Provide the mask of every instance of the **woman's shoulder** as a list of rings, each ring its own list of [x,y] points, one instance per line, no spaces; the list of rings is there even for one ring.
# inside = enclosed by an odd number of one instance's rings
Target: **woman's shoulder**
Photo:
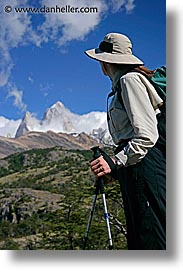
[[[147,85],[149,81],[148,81],[146,77],[140,73],[136,72],[129,72],[127,73],[120,78],[120,81],[121,85],[122,85],[129,82],[130,84],[131,82],[131,86],[134,82],[134,85],[137,85],[138,82],[140,86],[141,85],[143,84]]]
[[[131,71],[133,72],[129,72],[122,76],[121,79],[129,79],[133,78],[137,79],[141,78],[139,79],[143,78],[142,79],[146,78],[144,75],[138,72]]]

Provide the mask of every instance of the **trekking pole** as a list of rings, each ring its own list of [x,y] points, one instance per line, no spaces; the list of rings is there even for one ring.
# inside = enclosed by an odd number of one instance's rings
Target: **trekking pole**
[[[95,191],[93,198],[92,205],[89,217],[86,231],[84,239],[83,248],[85,250],[88,239],[89,233],[90,228],[93,216],[94,210],[96,204],[97,196],[99,192],[99,186],[97,183]]]
[[[97,182],[95,192],[93,199],[92,206],[88,222],[85,236],[84,240],[84,244],[83,249],[87,248],[86,247],[87,242],[88,238],[93,215],[96,202],[97,196],[99,194],[99,190],[102,196],[104,207],[104,211],[106,224],[107,228],[109,245],[109,250],[112,250],[113,248],[111,233],[109,221],[109,216],[108,214],[106,201],[104,189],[104,181],[103,177],[99,177]],[[101,156],[100,151],[98,146],[90,148],[93,152],[93,158],[96,159]]]

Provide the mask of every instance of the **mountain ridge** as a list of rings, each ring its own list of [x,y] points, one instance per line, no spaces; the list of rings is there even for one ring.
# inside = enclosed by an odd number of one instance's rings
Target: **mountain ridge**
[[[21,137],[13,138],[0,137],[0,158],[5,158],[5,157],[18,152],[21,152],[35,148],[40,149],[49,148],[53,147],[58,146],[62,147],[66,149],[89,149],[94,146],[102,144],[98,143],[96,139],[94,139],[90,136],[85,133],[76,134],[56,133],[52,131],[44,132],[36,132],[32,131],[20,136]]]

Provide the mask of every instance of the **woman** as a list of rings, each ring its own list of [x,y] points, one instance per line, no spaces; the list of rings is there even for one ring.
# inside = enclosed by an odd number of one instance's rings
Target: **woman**
[[[108,108],[108,125],[110,133],[114,142],[117,146],[114,157],[111,158],[115,165],[110,165],[103,156],[91,162],[91,169],[98,178],[112,173],[112,166],[117,167],[116,172],[120,185],[124,203],[124,207],[127,225],[127,235],[128,249],[155,250],[166,250],[166,168],[165,163],[166,161],[163,150],[158,145],[161,138],[158,133],[157,116],[160,112],[159,107],[164,103],[148,79],[154,72],[144,67],[142,61],[132,54],[132,44],[127,36],[117,33],[108,33],[97,49],[89,50],[85,52],[89,57],[99,61],[104,75],[109,76],[112,82],[112,96],[110,104]]]

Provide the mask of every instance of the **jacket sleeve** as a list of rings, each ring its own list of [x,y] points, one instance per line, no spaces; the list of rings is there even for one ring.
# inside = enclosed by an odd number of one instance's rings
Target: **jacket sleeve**
[[[115,155],[115,158],[118,165],[124,165],[126,166],[135,164],[143,159],[147,153],[155,144],[158,138],[158,134],[156,114],[149,97],[146,86],[143,83],[138,76],[130,75],[121,78],[121,93],[125,108],[131,124],[134,131],[134,135],[127,145],[122,151]]]

